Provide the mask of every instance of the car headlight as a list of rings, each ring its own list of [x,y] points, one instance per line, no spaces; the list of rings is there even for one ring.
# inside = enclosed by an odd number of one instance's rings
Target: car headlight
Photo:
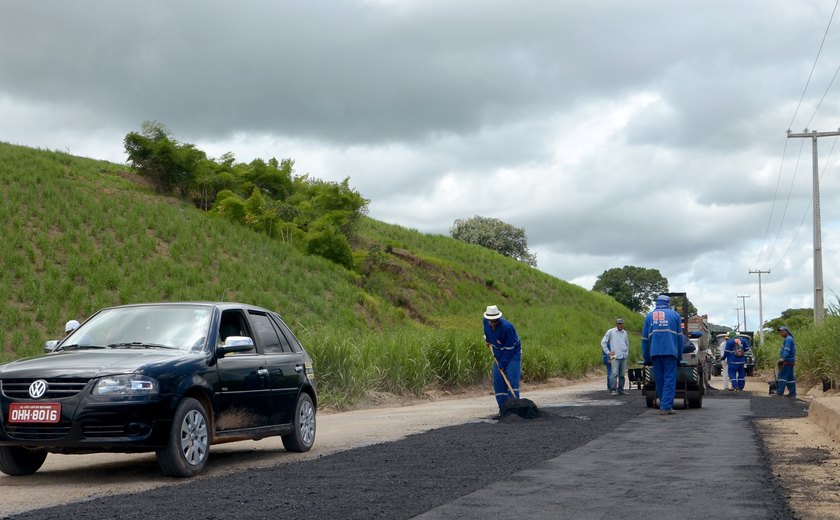
[[[155,394],[159,393],[159,386],[157,380],[146,376],[132,374],[128,375],[110,376],[101,378],[96,384],[92,392],[96,396],[139,396]]]

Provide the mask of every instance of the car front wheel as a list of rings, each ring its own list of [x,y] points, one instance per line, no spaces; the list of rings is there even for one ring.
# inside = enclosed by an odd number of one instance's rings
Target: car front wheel
[[[202,405],[194,398],[184,398],[178,406],[174,416],[172,428],[170,432],[167,446],[156,452],[158,463],[162,471],[166,475],[176,477],[190,477],[199,473],[205,467],[209,454],[209,437],[207,413]]]
[[[287,451],[306,452],[313,446],[316,432],[316,411],[311,398],[307,393],[302,392],[299,397],[296,406],[294,417],[294,432],[281,437],[284,446]]]
[[[47,451],[43,449],[31,449],[23,447],[13,446],[0,447],[0,471],[11,476],[20,476],[33,474],[41,467],[45,460],[47,455]]]

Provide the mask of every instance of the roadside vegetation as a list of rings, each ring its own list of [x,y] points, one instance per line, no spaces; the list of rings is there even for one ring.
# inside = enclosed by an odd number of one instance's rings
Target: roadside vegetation
[[[638,358],[642,318],[606,295],[589,291],[538,271],[522,262],[477,245],[379,222],[360,213],[353,217],[353,233],[347,236],[352,262],[335,262],[265,229],[246,225],[175,195],[161,194],[158,186],[128,166],[0,143],[0,187],[4,202],[0,207],[2,232],[0,290],[4,297],[0,323],[0,362],[40,353],[44,341],[61,337],[66,319],[82,320],[104,306],[151,301],[224,300],[247,302],[279,311],[314,356],[322,404],[348,407],[372,390],[414,396],[432,388],[454,390],[479,384],[489,386],[493,358],[482,342],[481,314],[487,305],[496,304],[515,325],[523,341],[523,381],[533,383],[556,377],[576,378],[601,365],[599,341],[616,317],[623,317],[631,334],[632,358]],[[325,184],[307,177],[317,187]]]

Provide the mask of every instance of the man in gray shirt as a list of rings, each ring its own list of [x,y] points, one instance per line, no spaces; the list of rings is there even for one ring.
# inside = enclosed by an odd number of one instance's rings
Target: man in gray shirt
[[[609,356],[611,364],[611,377],[609,387],[610,395],[623,395],[624,391],[625,378],[625,374],[627,366],[627,358],[629,354],[629,335],[624,329],[624,321],[620,318],[616,320],[616,326],[607,331],[601,341],[602,351]]]

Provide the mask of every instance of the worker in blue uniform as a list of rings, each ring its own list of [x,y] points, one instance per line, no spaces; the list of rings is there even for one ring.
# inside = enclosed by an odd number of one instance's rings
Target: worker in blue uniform
[[[677,367],[682,356],[683,348],[682,319],[677,312],[669,308],[670,298],[666,295],[660,295],[656,300],[655,309],[646,315],[642,332],[642,354],[645,363],[653,366],[654,379],[657,396],[660,406],[660,414],[665,415],[674,414],[673,406],[676,390]]]
[[[751,349],[749,342],[746,338],[742,338],[734,331],[728,332],[728,338],[725,344],[722,359],[726,359],[728,367],[728,373],[733,391],[740,392],[744,391],[746,374],[745,367],[746,360],[745,353]]]
[[[788,396],[792,398],[796,398],[796,383],[794,374],[794,370],[796,350],[794,339],[792,334],[786,326],[780,326],[778,330],[783,339],[783,344],[780,351],[778,364],[779,370],[777,377],[777,384],[776,395],[783,396],[786,386],[788,390]]]
[[[495,395],[500,412],[505,401],[510,398],[519,398],[519,386],[521,374],[521,343],[513,324],[503,318],[497,306],[493,305],[487,307],[483,319],[485,343],[491,347],[496,362],[493,371],[493,384]],[[512,395],[499,371],[503,371],[513,391]]]

